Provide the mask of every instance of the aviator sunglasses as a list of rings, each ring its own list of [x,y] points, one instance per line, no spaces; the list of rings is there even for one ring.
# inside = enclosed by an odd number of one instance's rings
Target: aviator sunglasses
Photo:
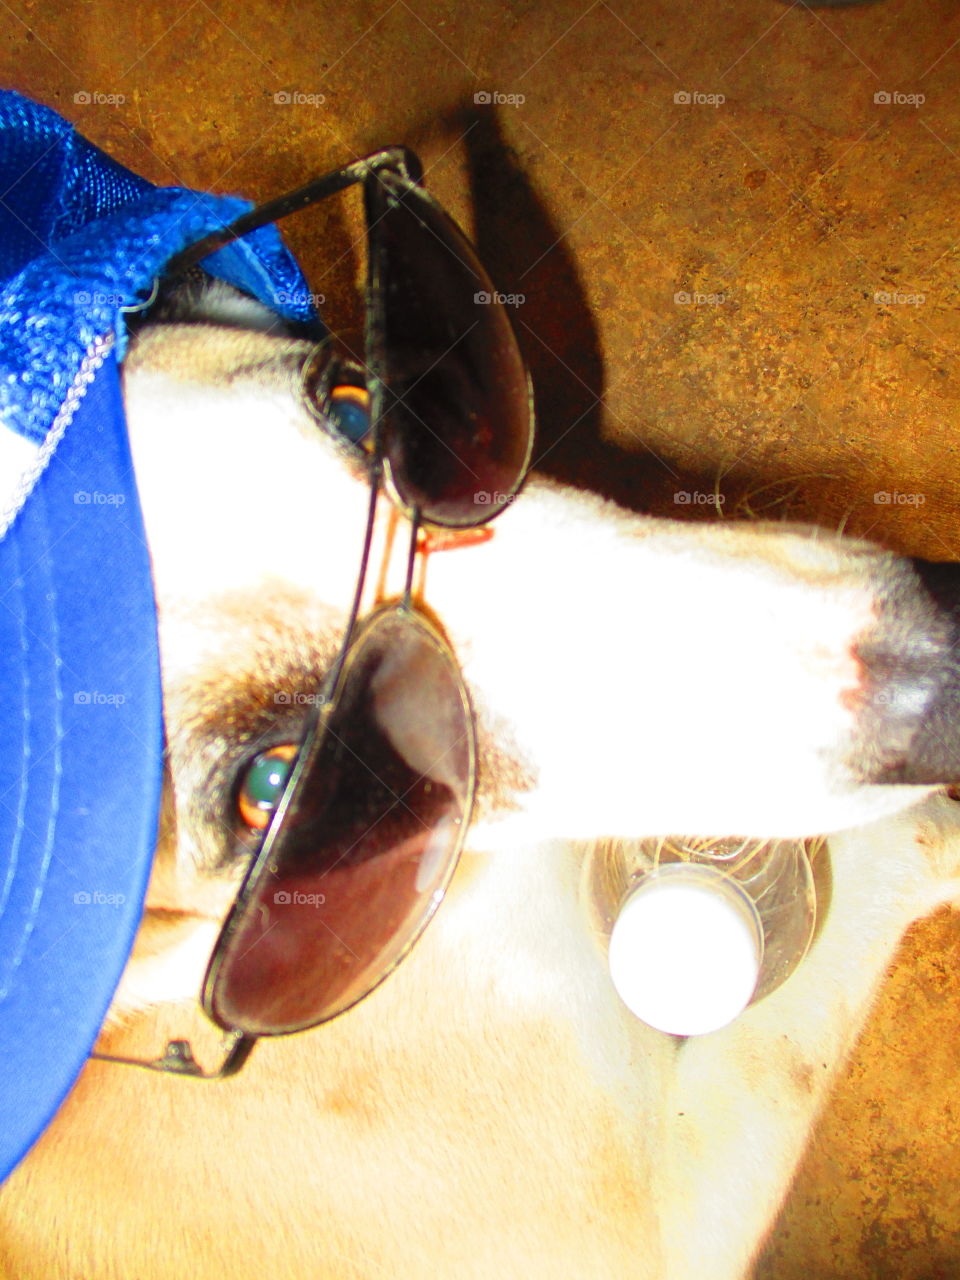
[[[261,206],[185,250],[170,263],[169,274],[183,273],[225,244],[346,188],[363,184],[368,256],[363,365],[332,356],[326,343],[306,363],[304,383],[320,420],[367,462],[370,494],[358,579],[342,644],[292,759],[276,765],[289,771],[209,961],[200,999],[205,1014],[224,1034],[219,1068],[205,1071],[186,1040],[170,1040],[162,1056],[150,1061],[93,1053],[100,1059],[212,1079],[236,1073],[259,1038],[308,1030],[353,1007],[385,979],[413,946],[437,908],[453,873],[468,825],[475,789],[475,729],[469,698],[453,652],[439,629],[416,605],[411,584],[423,526],[467,531],[491,521],[515,495],[528,468],[533,442],[533,412],[529,380],[508,318],[477,255],[459,228],[423,187],[421,165],[412,151],[392,146]],[[359,618],[380,492],[385,491],[410,523],[404,595]]]

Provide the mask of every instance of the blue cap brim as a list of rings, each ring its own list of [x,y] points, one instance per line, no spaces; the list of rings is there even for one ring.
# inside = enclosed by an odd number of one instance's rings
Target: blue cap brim
[[[45,469],[0,544],[0,847],[8,858],[0,863],[0,1178],[5,1177],[50,1121],[84,1065],[118,984],[138,926],[155,843],[162,776],[162,717],[155,607],[148,554],[132,468],[115,354],[111,350],[74,386],[80,398]]]

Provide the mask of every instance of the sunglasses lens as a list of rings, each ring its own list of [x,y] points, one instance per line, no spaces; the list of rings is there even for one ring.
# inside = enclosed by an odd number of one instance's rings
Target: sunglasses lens
[[[395,966],[418,937],[441,900],[454,867],[469,817],[474,775],[474,739],[467,695],[453,657],[439,636],[418,616],[393,606],[373,616],[361,630],[348,655],[331,715],[303,748],[276,819],[220,938],[204,987],[204,1008],[221,1025],[261,1036],[302,1030],[337,1015],[368,994]]]
[[[532,449],[533,419],[528,379],[507,314],[477,256],[457,226],[425,191],[390,170],[380,170],[367,186],[371,241],[373,329],[371,358],[384,389],[382,439],[392,481],[404,503],[435,524],[466,527],[486,521],[508,503],[523,478]]]

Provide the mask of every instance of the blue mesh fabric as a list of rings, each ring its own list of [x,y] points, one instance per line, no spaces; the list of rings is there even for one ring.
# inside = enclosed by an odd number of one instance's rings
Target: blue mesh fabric
[[[149,296],[156,277],[175,253],[251,208],[250,202],[174,188],[158,188],[124,168],[80,135],[58,114],[13,92],[0,92],[0,417],[7,426],[38,443],[43,440],[93,338],[114,331],[119,359],[124,355],[126,333],[123,308],[137,305]],[[316,321],[303,275],[273,226],[259,230],[206,258],[204,268],[255,297],[287,320]]]

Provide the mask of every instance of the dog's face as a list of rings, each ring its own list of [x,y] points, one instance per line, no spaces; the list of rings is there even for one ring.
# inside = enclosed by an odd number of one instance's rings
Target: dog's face
[[[8,1215],[27,1205],[30,1247],[14,1253],[18,1276],[178,1275],[375,1276],[735,1276],[746,1263],[784,1188],[828,1078],[814,1062],[839,1063],[893,942],[910,917],[946,896],[944,838],[930,818],[920,839],[914,818],[887,818],[886,867],[850,844],[858,894],[872,894],[896,866],[897,885],[871,935],[838,875],[834,945],[841,959],[862,946],[864,981],[833,1002],[825,1029],[811,994],[837,956],[807,962],[808,976],[746,1014],[738,1031],[685,1047],[639,1023],[618,999],[607,972],[596,885],[630,873],[629,840],[661,832],[801,836],[861,825],[901,812],[919,793],[906,785],[932,757],[923,726],[943,703],[951,624],[913,566],[860,544],[786,527],[680,525],[631,516],[598,499],[534,480],[483,544],[430,554],[419,586],[457,651],[476,709],[481,753],[477,822],[446,901],[417,948],[391,978],[348,1014],[313,1032],[261,1044],[237,1079],[215,1086],[94,1062],[7,1196]],[[246,768],[264,746],[299,742],[309,701],[337,653],[356,580],[369,491],[364,466],[302,404],[302,344],[233,329],[176,325],[146,330],[127,362],[125,399],[159,602],[169,767],[162,833],[143,929],[105,1040],[111,1051],[153,1056],[168,1036],[194,1034],[202,973],[252,848],[236,803]],[[401,543],[385,503],[376,534],[371,596],[392,594]],[[746,1133],[762,1155],[732,1177],[738,1209],[715,1193]]]

